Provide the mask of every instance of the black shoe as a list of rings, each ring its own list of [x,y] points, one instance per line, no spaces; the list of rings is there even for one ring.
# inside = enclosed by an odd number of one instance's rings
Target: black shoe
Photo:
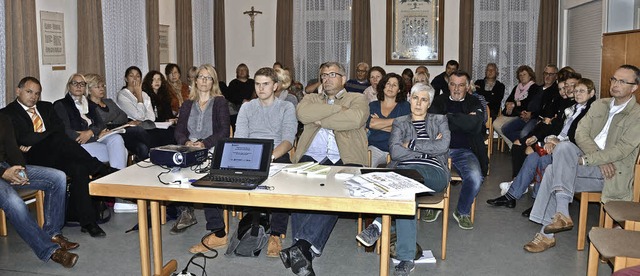
[[[532,209],[532,207],[529,208],[522,212],[522,216],[525,217],[529,217]]]
[[[312,261],[307,259],[302,252],[299,247],[294,245],[292,247],[281,250],[279,254],[285,268],[291,268],[292,272],[299,276],[315,276],[312,266]]]
[[[91,237],[104,237],[107,235],[106,234],[96,223],[92,223],[81,227],[81,232],[85,233],[87,232],[89,233]]]
[[[489,205],[496,206],[504,206],[508,208],[514,208],[516,205],[516,200],[514,199],[510,199],[505,196],[500,196],[500,197],[493,199],[487,200],[487,202]]]

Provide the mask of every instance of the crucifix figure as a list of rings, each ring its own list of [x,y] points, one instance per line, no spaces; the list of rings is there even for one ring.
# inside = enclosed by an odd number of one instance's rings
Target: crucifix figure
[[[253,48],[255,45],[254,26],[256,14],[257,15],[263,13],[260,11],[256,11],[254,8],[254,6],[252,6],[250,11],[246,11],[242,13],[250,16],[250,26],[251,30],[252,46]]]

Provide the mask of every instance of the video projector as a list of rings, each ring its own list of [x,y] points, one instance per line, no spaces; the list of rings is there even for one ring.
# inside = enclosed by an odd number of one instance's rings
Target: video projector
[[[177,145],[164,145],[166,146],[155,147],[150,150],[150,161],[154,164],[162,166],[177,167],[188,167],[203,163],[207,159],[208,153],[208,149]]]

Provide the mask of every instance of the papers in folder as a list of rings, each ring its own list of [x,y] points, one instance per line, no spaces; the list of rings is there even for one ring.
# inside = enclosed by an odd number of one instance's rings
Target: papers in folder
[[[398,195],[413,194],[427,192],[434,192],[433,190],[425,186],[419,182],[394,172],[376,172],[355,176],[345,181],[345,186],[349,191],[351,196],[356,197],[375,198],[382,197],[386,198],[400,196]]]

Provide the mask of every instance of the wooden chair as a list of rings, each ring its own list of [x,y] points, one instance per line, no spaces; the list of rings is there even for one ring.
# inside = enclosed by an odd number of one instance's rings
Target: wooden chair
[[[494,133],[493,126],[493,122],[488,104],[487,106],[487,117],[488,117],[487,121],[485,125],[488,131],[487,145],[488,157],[490,158],[493,151],[493,131]]]
[[[627,267],[640,265],[640,247],[637,245],[640,244],[640,232],[621,229],[608,229],[597,227],[593,227],[589,234],[590,244],[587,272],[587,276],[596,276],[598,271],[598,266],[600,257],[612,263],[614,272]]]
[[[618,222],[621,227],[627,230],[640,231],[640,164],[635,164],[634,178],[633,197],[631,202],[627,201],[610,201],[603,205],[605,219],[604,224],[604,228],[613,228],[613,221]]]
[[[27,204],[35,203],[36,207],[36,213],[37,223],[42,228],[45,222],[44,213],[44,192],[40,190],[20,189],[16,189],[19,195],[25,202]],[[6,219],[6,215],[4,211],[0,208],[0,236],[7,236],[8,233],[7,228]]]

